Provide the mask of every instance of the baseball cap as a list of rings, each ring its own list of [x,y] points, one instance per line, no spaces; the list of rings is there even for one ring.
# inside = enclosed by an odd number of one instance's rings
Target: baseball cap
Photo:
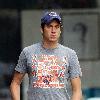
[[[46,12],[42,18],[41,19],[41,24],[44,23],[44,24],[48,24],[53,20],[55,19],[56,20],[60,23],[61,23],[61,17],[59,16],[60,15],[55,12]]]

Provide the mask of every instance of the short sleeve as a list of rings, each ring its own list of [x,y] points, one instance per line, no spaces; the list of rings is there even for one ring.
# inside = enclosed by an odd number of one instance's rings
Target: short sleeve
[[[73,50],[71,54],[70,53],[69,62],[69,78],[74,78],[79,76],[80,78],[82,75],[82,74],[80,66],[78,59],[78,58],[75,51]]]
[[[17,66],[16,65],[15,70],[21,73],[26,73],[27,71],[27,59],[26,58],[24,48],[19,57],[19,58]]]

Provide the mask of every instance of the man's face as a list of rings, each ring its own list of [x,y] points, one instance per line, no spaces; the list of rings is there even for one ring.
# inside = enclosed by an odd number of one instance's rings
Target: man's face
[[[43,36],[43,40],[50,42],[57,42],[60,36],[61,31],[60,26],[60,24],[55,20],[53,20],[50,24],[46,25],[46,23],[43,30],[42,29]]]

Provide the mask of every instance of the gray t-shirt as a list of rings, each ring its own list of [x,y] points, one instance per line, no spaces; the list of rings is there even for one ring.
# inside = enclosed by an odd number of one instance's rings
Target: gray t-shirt
[[[24,48],[19,57],[18,63],[15,69],[17,71],[21,73],[28,73],[29,81],[28,96],[28,100],[70,100],[70,98],[68,94],[67,87],[68,79],[74,78],[82,75],[81,70],[77,56],[74,50],[71,49],[60,44],[58,44],[57,48],[51,49],[49,49],[43,48],[42,43],[37,43],[30,46]]]

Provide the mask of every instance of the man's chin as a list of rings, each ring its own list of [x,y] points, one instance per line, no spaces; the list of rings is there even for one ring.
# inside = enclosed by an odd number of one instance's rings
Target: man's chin
[[[48,41],[53,42],[58,42],[58,40],[56,39],[51,39]]]

